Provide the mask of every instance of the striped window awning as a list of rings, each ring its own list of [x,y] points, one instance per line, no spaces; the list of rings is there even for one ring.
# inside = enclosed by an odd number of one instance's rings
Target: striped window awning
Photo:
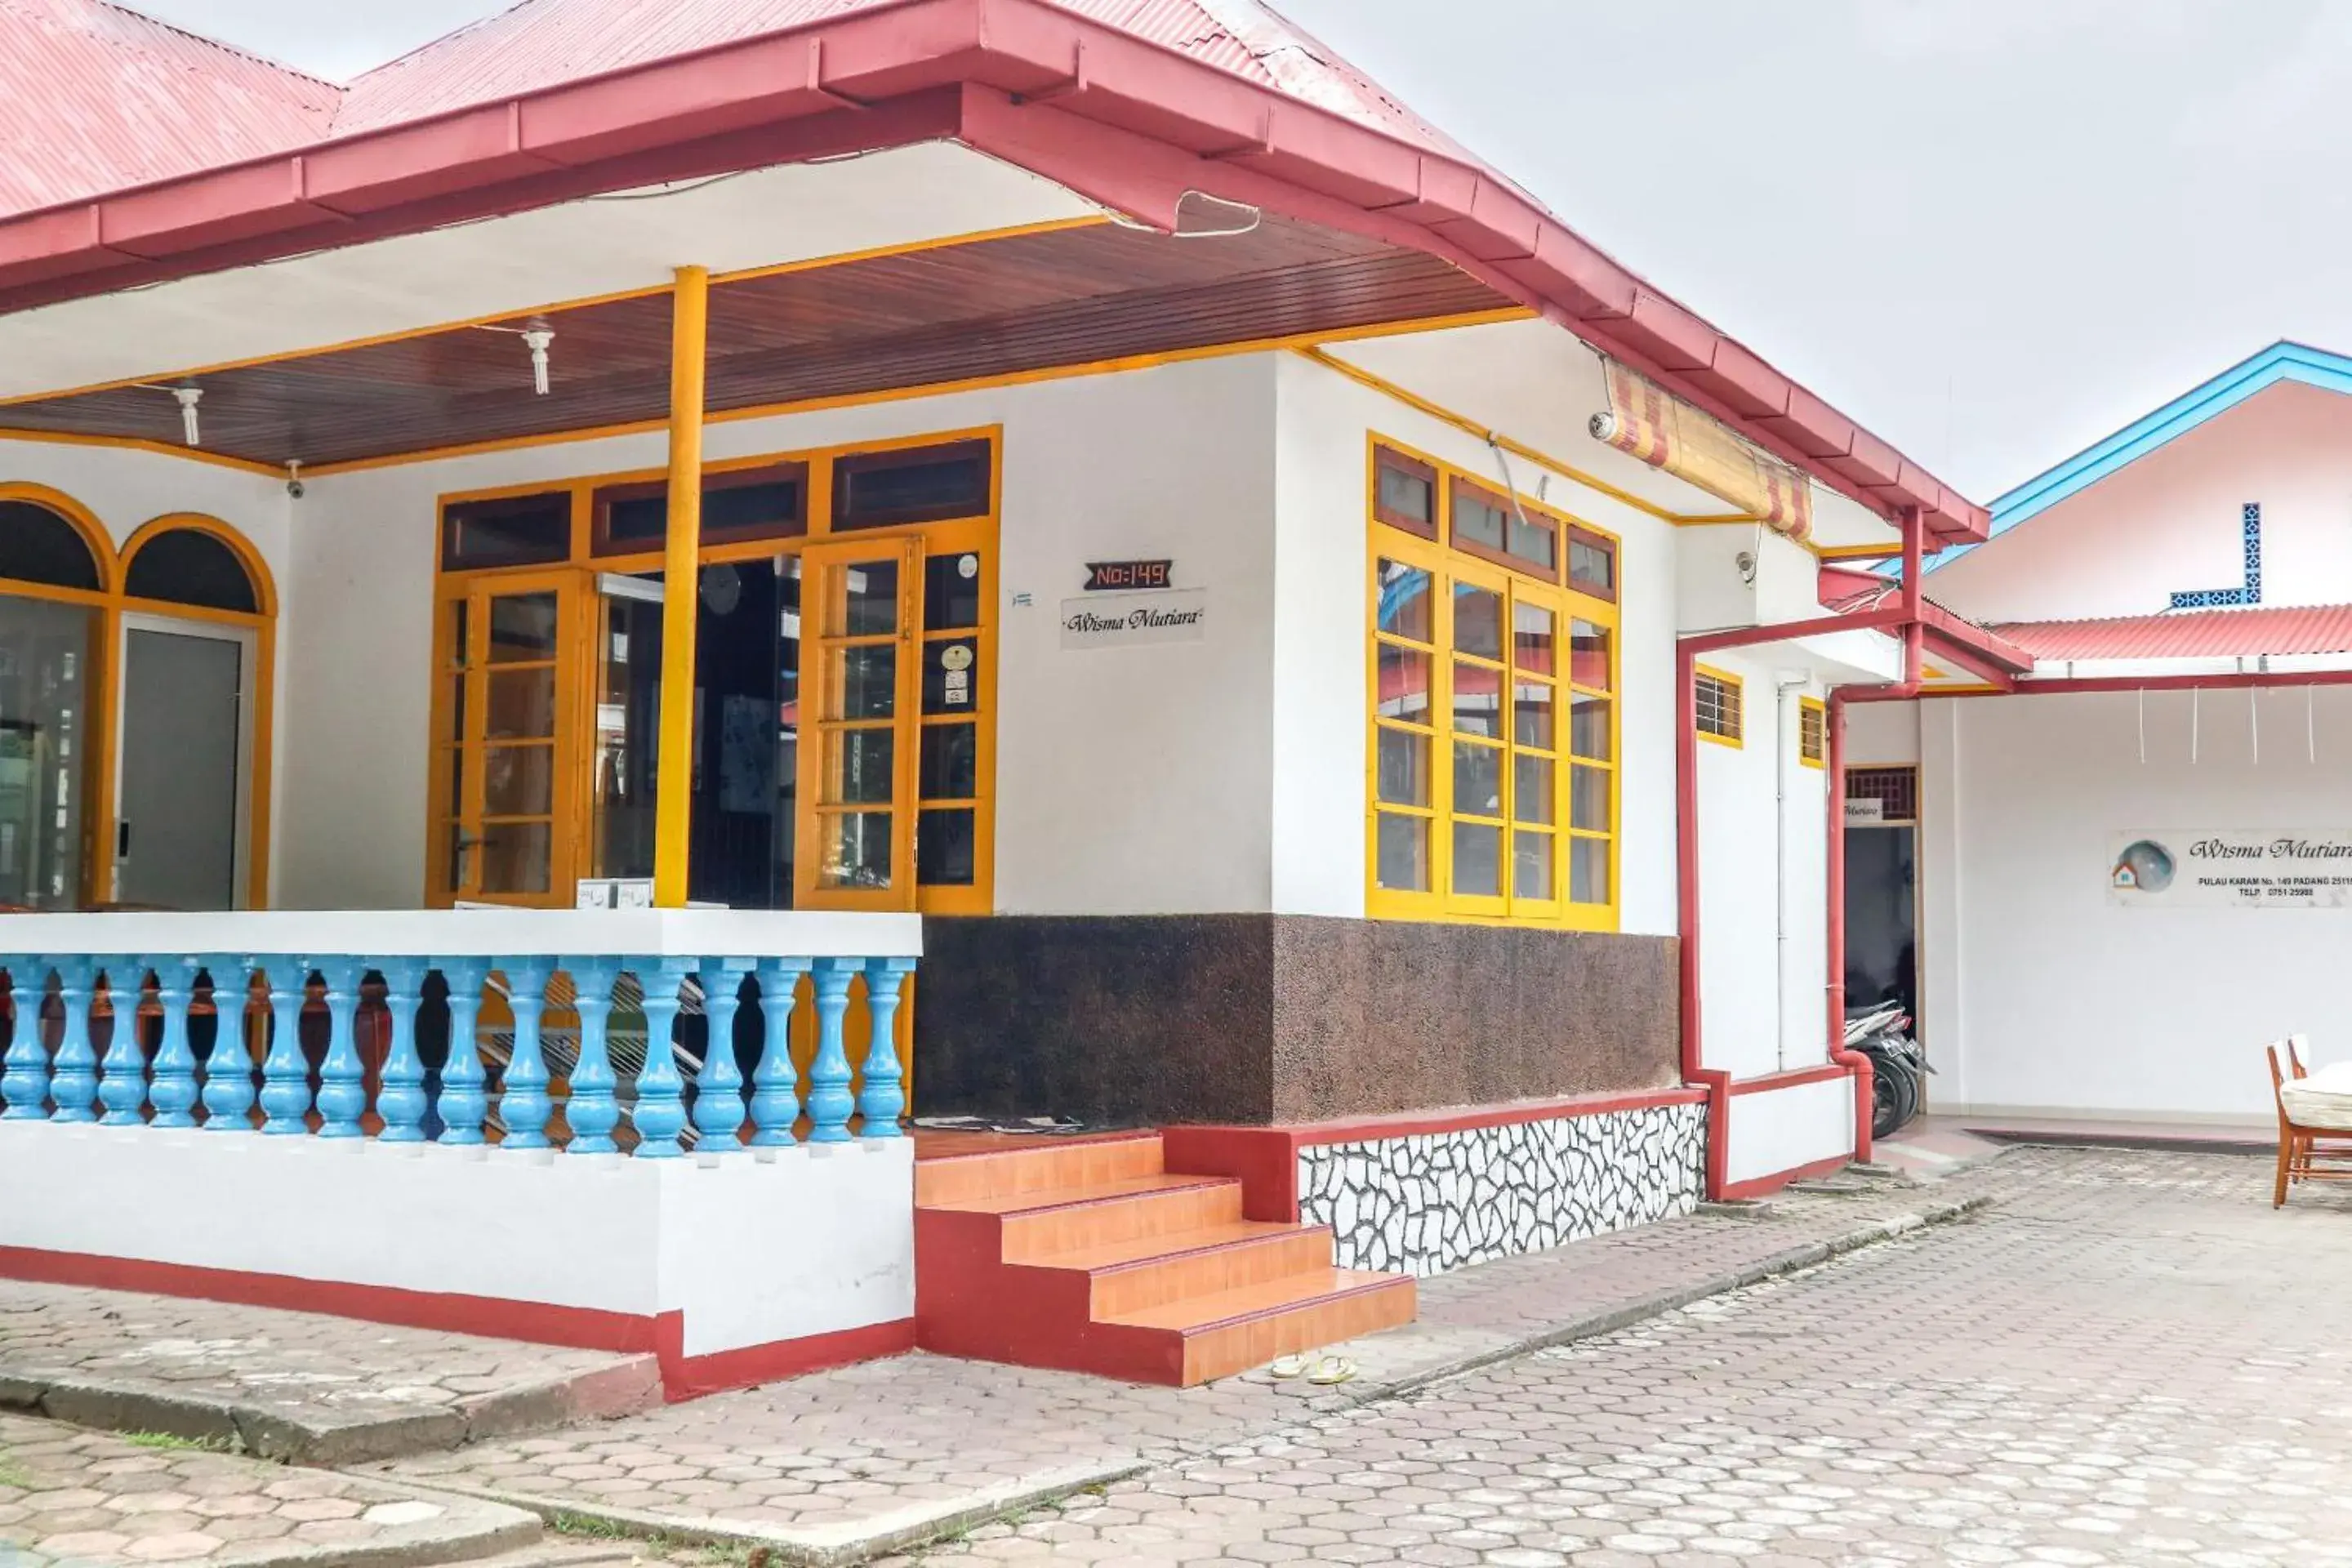
[[[1603,363],[1609,407],[1591,420],[1591,434],[1604,443],[1705,490],[1793,540],[1805,541],[1812,530],[1811,481],[1793,468],[1767,454],[1713,418],[1676,398],[1652,381],[1612,359]]]

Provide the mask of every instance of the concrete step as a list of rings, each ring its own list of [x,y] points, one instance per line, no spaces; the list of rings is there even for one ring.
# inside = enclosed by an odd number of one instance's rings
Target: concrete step
[[[658,1365],[651,1352],[604,1352],[402,1328],[331,1316],[135,1293],[0,1280],[0,1407],[102,1430],[159,1434],[294,1464],[338,1466],[457,1447],[462,1444],[651,1409],[663,1399]]]

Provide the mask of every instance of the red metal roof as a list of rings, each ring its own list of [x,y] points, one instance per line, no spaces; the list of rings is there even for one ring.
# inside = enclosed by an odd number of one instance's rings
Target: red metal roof
[[[54,70],[17,68],[6,80],[12,122],[89,121],[92,128],[11,196],[0,186],[0,312],[661,181],[950,136],[1117,208],[1172,226],[1178,195],[1195,189],[1435,255],[1629,363],[1832,487],[1885,512],[1916,507],[1943,539],[1982,540],[1988,513],[1572,232],[1519,187],[1408,113],[1339,58],[1255,0],[530,0],[335,89],[90,0],[0,0],[0,61],[77,39]]]
[[[341,95],[341,89],[99,0],[0,0],[0,215],[37,208],[94,194],[191,173],[298,145],[328,134]]]
[[[1993,627],[2000,636],[2029,651],[2043,663],[2077,660],[2184,658],[2332,654],[2352,652],[2352,604],[2315,606],[2205,610],[2104,619],[2015,623]]]

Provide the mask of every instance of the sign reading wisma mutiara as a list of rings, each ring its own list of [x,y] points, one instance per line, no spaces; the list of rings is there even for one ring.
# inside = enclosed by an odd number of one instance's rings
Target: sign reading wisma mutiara
[[[2176,830],[2118,833],[2113,837],[2107,872],[2110,903],[2137,908],[2337,909],[2352,904],[2352,835],[2296,832],[2257,833]]]
[[[1199,640],[1204,637],[1205,590],[1172,588],[1172,562],[1161,560],[1087,563],[1087,597],[1061,602],[1062,646],[1066,649]]]

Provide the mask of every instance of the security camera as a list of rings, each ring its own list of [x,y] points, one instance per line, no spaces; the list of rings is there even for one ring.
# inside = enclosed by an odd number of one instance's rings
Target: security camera
[[[286,486],[286,492],[291,499],[299,500],[306,495],[306,487],[300,479],[289,479]]]
[[[306,493],[306,489],[300,478],[299,470],[302,465],[299,460],[289,460],[287,464],[288,479],[285,490],[290,499],[300,500]]]

